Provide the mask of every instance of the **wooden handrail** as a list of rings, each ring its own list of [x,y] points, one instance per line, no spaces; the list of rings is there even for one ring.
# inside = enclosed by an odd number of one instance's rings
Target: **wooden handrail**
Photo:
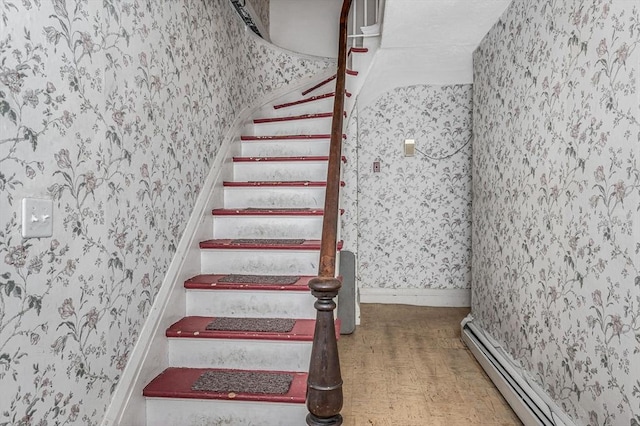
[[[344,0],[341,11],[337,69],[326,189],[320,257],[318,276],[309,281],[309,286],[317,300],[314,305],[317,311],[315,331],[310,363],[307,390],[307,405],[309,413],[306,420],[309,426],[338,426],[342,424],[342,417],[340,413],[343,403],[342,382],[334,319],[334,311],[336,307],[334,300],[342,284],[336,277],[336,262],[339,203],[341,156],[343,133],[343,120],[345,97],[347,53],[347,23],[352,0]]]

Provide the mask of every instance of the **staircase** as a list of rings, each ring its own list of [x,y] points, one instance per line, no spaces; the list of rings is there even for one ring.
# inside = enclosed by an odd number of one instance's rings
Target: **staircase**
[[[147,425],[283,425],[305,425],[307,378],[316,317],[315,300],[306,284],[317,275],[325,194],[334,79],[325,79],[309,86],[305,91],[289,94],[258,110],[239,138],[237,147],[228,162],[233,170],[231,179],[222,183],[223,200],[212,212],[211,238],[200,242],[201,272],[184,283],[186,295],[186,316],[166,330],[169,367],[144,387]],[[354,79],[357,73],[352,71],[349,78]]]

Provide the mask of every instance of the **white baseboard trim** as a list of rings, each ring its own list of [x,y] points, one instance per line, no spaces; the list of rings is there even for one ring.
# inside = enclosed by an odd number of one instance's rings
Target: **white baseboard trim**
[[[470,307],[471,297],[470,289],[397,289],[375,288],[359,288],[360,303],[379,304],[402,304],[418,306],[445,307]]]
[[[474,321],[473,316],[470,315],[461,322],[462,339],[514,411],[526,426],[575,426],[574,422],[565,413],[535,382],[519,369],[504,350]]]

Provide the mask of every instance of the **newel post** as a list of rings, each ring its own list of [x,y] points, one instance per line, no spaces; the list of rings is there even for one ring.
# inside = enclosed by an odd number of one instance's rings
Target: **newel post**
[[[334,425],[338,426],[342,424],[342,417],[340,413],[343,403],[342,382],[334,319],[334,312],[336,305],[333,299],[337,295],[341,285],[340,281],[335,278],[328,278],[318,277],[311,280],[309,284],[313,294],[317,299],[315,306],[317,313],[314,339],[311,358],[308,382],[307,405],[309,412],[306,423],[310,426]]]

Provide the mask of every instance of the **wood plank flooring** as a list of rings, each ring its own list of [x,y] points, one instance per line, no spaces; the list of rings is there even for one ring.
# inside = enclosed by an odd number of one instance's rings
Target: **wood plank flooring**
[[[344,385],[344,406],[342,412],[345,426],[463,426],[467,425],[504,426],[522,425],[460,338],[460,322],[470,311],[465,308],[434,308],[399,305],[383,305],[367,304],[361,306],[361,324],[352,335],[340,337],[339,347]]]

